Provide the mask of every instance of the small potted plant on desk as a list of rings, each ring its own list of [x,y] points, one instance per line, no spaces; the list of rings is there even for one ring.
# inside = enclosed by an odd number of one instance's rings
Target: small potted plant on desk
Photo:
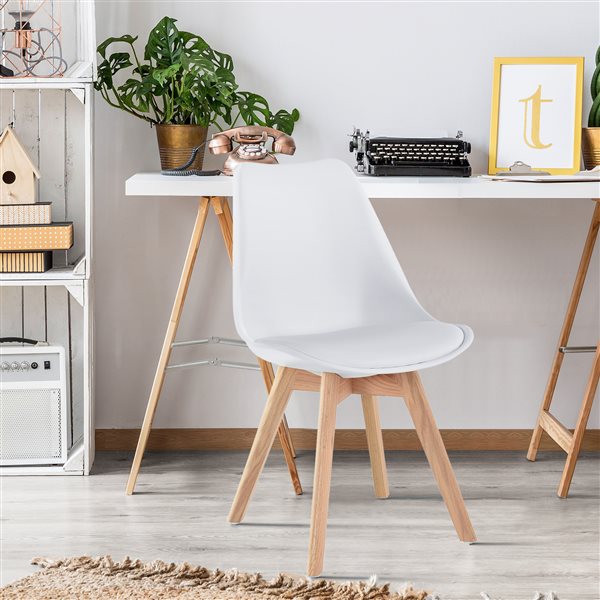
[[[588,122],[588,128],[583,128],[582,135],[583,156],[585,168],[589,170],[600,165],[600,46],[596,53],[595,61],[596,65],[591,82],[591,94],[593,102],[590,112]]]
[[[108,38],[97,47],[100,58],[95,88],[110,105],[123,110],[156,126],[162,170],[179,167],[189,161],[193,148],[203,146],[188,169],[201,169],[208,127],[213,124],[220,130],[234,127],[238,124],[268,126],[291,134],[300,115],[297,109],[272,112],[266,99],[258,94],[239,90],[233,72],[234,66],[231,56],[213,49],[198,35],[178,30],[175,19],[166,16],[151,30],[142,57],[135,50],[136,37],[129,35]],[[108,53],[114,44],[124,45],[126,50]]]

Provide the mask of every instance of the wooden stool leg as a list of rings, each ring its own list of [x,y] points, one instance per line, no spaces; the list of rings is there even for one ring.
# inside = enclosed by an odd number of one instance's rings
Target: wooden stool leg
[[[218,197],[212,197],[211,202],[214,211],[218,219],[226,248],[231,264],[233,260],[233,223],[232,216],[229,204],[226,198]],[[295,460],[295,451],[292,444],[289,429],[284,415],[282,422],[278,430],[278,435],[279,439],[295,493],[300,496],[303,492]],[[270,393],[275,377],[272,365],[262,359],[258,359],[265,384],[268,393]]]
[[[169,360],[173,342],[175,338],[197,254],[208,212],[209,198],[203,197],[200,201],[198,211],[175,298],[150,394],[133,462],[125,491],[129,495],[133,494],[145,450],[151,430],[152,424],[164,381],[165,373]]]
[[[376,497],[381,498],[385,498],[389,497],[389,488],[381,427],[377,397],[371,395],[363,394],[361,398],[365,424],[374,488]]]
[[[428,402],[419,376],[417,372],[402,374],[406,385],[405,400],[423,449],[436,479],[442,496],[449,512],[460,541],[471,542],[476,541],[476,537],[458,484],[451,465],[440,433]]]
[[[230,512],[228,519],[231,523],[240,523],[243,519],[252,493],[269,454],[277,431],[280,426],[284,412],[290,396],[295,375],[295,370],[287,368],[280,367],[270,393],[240,482]]]
[[[592,368],[584,396],[584,400],[580,411],[574,432],[571,447],[568,453],[567,459],[559,486],[558,491],[558,496],[562,498],[566,498],[568,494],[576,464],[583,440],[589,416],[591,411],[594,398],[597,389],[600,376],[600,340],[599,342],[596,351]]]
[[[309,552],[307,572],[308,576],[317,576],[321,574],[323,568],[330,490],[335,434],[336,410],[342,395],[341,385],[343,380],[340,376],[330,373],[323,373],[321,378],[319,419],[318,424],[311,518],[311,524],[309,538]]]
[[[564,353],[560,352],[560,348],[568,345],[569,338],[584,285],[587,273],[600,227],[600,201],[596,201],[596,205],[590,225],[568,306],[560,335],[551,370],[537,421],[533,433],[527,455],[528,460],[535,462],[543,430],[541,426],[541,421],[543,413],[549,410],[564,357]]]

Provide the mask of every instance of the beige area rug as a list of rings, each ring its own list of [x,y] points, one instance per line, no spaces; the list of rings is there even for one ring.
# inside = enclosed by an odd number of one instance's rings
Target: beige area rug
[[[5,600],[94,600],[98,599],[141,600],[167,599],[186,600],[267,600],[276,598],[306,600],[427,600],[427,592],[409,588],[399,593],[390,591],[388,585],[378,586],[363,582],[341,584],[323,580],[310,581],[306,579],[280,575],[269,582],[257,574],[241,573],[235,570],[228,571],[210,570],[185,563],[179,564],[156,561],[148,563],[126,558],[121,562],[116,562],[109,556],[95,558],[82,557],[53,560],[43,558],[35,559],[31,562],[42,567],[41,571],[0,589],[0,599]]]

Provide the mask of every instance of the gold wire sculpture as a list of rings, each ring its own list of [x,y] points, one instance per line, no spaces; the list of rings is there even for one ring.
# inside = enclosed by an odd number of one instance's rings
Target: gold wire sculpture
[[[0,40],[2,51],[2,57],[0,63],[0,77],[62,77],[68,66],[62,54],[62,30],[60,16],[61,0],[0,0]]]

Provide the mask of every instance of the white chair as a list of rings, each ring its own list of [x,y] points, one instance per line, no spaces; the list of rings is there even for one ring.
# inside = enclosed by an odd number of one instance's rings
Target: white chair
[[[476,538],[464,502],[417,371],[449,361],[467,349],[474,337],[469,327],[439,322],[425,311],[413,294],[375,212],[350,168],[336,159],[301,164],[272,166],[247,164],[237,168],[234,176],[233,297],[235,321],[239,334],[258,357],[280,365],[228,518],[231,523],[241,523],[254,487],[267,458],[292,390],[321,391],[310,531],[308,574],[315,577],[322,572],[329,498],[337,404],[351,394],[361,394],[376,497],[386,498],[389,494],[382,437],[376,395],[403,396],[460,540],[472,543]]]

